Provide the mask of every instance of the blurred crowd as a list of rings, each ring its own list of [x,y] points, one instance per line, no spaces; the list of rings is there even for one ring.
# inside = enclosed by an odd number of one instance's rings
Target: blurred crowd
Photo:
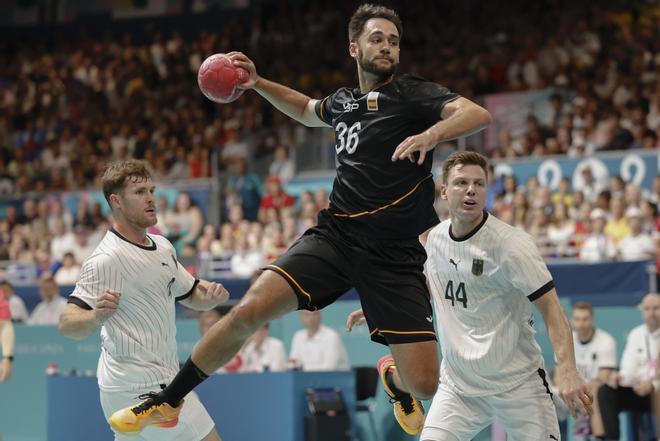
[[[183,192],[174,203],[162,197],[159,202],[159,222],[153,231],[171,238],[181,257],[213,260],[222,275],[249,276],[257,267],[276,256],[315,221],[316,212],[328,205],[327,191],[305,192],[294,198],[282,189],[296,172],[289,150],[304,141],[306,132],[252,92],[230,105],[215,105],[201,96],[195,80],[197,67],[208,54],[242,49],[254,59],[261,73],[318,98],[343,85],[355,84],[354,62],[346,53],[346,21],[355,4],[313,2],[292,6],[287,2],[266,3],[249,16],[224,20],[221,30],[152,31],[100,36],[82,32],[74,39],[63,36],[0,40],[0,197],[21,197],[22,204],[9,205],[0,224],[0,259],[36,264],[38,274],[52,274],[60,285],[75,282],[78,269],[109,227],[101,203],[80,202],[74,210],[66,209],[57,192],[98,186],[99,173],[109,161],[130,157],[143,158],[151,163],[157,182],[209,177],[215,169],[227,170],[220,226],[205,221],[203,211]],[[444,7],[442,2],[421,1],[397,5],[405,24],[400,71],[418,73],[470,98],[498,92],[531,91],[554,87],[547,119],[530,116],[523,133],[499,132],[498,145],[487,152],[495,159],[560,154],[579,156],[602,150],[660,147],[660,8],[653,2],[614,1],[602,6],[579,0],[560,6],[514,0],[500,4],[469,1]],[[489,209],[504,220],[533,234],[546,257],[572,257],[590,261],[656,257],[660,182],[645,190],[614,175],[606,185],[596,181],[587,167],[580,188],[572,188],[566,178],[555,193],[533,180],[518,183],[513,176],[493,178]],[[263,177],[252,172],[254,159],[266,156],[271,166]],[[437,210],[444,216],[441,200]]]
[[[211,31],[181,32],[142,31],[132,34],[95,36],[81,31],[74,39],[61,36],[2,40],[0,44],[0,178],[0,195],[22,195],[32,191],[76,189],[93,185],[107,161],[131,156],[148,159],[160,179],[208,177],[216,166],[222,168],[238,157],[251,161],[257,156],[272,155],[278,146],[297,146],[304,138],[304,131],[254,94],[248,93],[233,105],[216,106],[203,98],[195,81],[197,68],[208,54],[242,49],[254,59],[261,73],[318,98],[340,86],[354,84],[354,62],[346,53],[346,21],[354,6],[352,2],[333,4],[313,2],[293,6],[286,2],[267,3],[246,19],[224,19],[222,28]],[[530,116],[525,133],[500,132],[499,145],[490,152],[494,158],[555,154],[584,155],[602,149],[657,148],[660,129],[660,41],[657,31],[660,20],[660,7],[653,2],[614,1],[602,6],[583,1],[560,5],[512,0],[503,4],[466,2],[449,5],[428,1],[402,3],[398,8],[406,25],[404,32],[401,72],[417,72],[469,98],[499,92],[534,90],[552,87],[564,92],[551,97],[553,112],[546,122]]]

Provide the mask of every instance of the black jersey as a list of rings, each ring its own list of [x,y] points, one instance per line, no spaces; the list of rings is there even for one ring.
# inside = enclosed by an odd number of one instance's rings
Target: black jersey
[[[333,127],[335,131],[335,147],[337,155],[337,173],[330,198],[330,212],[341,226],[347,226],[356,233],[384,239],[405,239],[415,237],[439,222],[433,207],[435,192],[431,173],[432,155],[428,154],[422,166],[404,159],[392,162],[391,158],[396,147],[407,137],[419,134],[440,120],[443,105],[459,97],[446,88],[418,77],[410,75],[404,75],[375,90],[364,94],[358,89],[342,88],[316,104],[316,112],[320,119]]]

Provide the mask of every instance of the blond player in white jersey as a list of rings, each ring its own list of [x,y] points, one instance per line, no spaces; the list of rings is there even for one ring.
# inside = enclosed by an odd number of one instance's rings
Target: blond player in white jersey
[[[608,381],[610,374],[617,369],[617,352],[615,339],[608,333],[594,326],[594,316],[592,304],[579,301],[572,304],[572,313],[573,341],[575,350],[576,364],[578,371],[586,381],[592,395],[596,396],[599,388]],[[604,429],[601,415],[597,400],[595,399],[591,418],[583,421],[591,431],[591,435],[597,437],[604,436]]]
[[[192,309],[208,310],[227,300],[229,294],[220,284],[194,279],[178,261],[172,244],[165,237],[145,233],[146,229],[157,222],[153,183],[145,161],[129,160],[112,164],[104,173],[102,181],[104,195],[112,210],[113,225],[93,253],[84,263],[79,280],[60,319],[59,328],[62,335],[75,339],[86,338],[100,326],[102,346],[97,372],[101,403],[106,419],[115,411],[133,403],[137,396],[169,383],[179,369],[176,344],[175,305],[177,301]],[[115,440],[172,441],[220,441],[212,420],[195,394],[191,393],[185,399],[186,405],[176,421],[147,428],[137,437],[115,434]],[[165,420],[168,409],[164,407],[160,416]],[[156,420],[160,415],[152,415]]]
[[[557,358],[558,384],[561,395],[573,413],[590,413],[593,399],[576,368],[570,326],[558,300],[552,279],[531,237],[525,233],[508,225],[484,211],[487,189],[487,159],[476,152],[456,152],[444,162],[441,196],[448,203],[450,218],[434,227],[423,241],[427,250],[426,275],[434,301],[439,338],[443,355],[439,387],[425,421],[420,441],[468,441],[497,419],[504,427],[511,441],[559,440],[560,436],[556,414],[546,379],[541,351],[534,337],[531,302],[542,312]],[[347,325],[349,329],[363,319],[359,310],[348,316]]]

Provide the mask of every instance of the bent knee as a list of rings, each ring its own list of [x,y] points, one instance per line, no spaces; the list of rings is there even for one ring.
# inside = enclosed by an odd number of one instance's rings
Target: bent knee
[[[431,399],[435,394],[437,390],[439,382],[437,376],[433,375],[424,375],[426,376],[415,377],[408,385],[410,391],[416,398],[424,400]]]
[[[241,302],[233,307],[228,314],[228,318],[231,328],[242,334],[252,335],[265,321],[261,318],[253,304],[253,302]]]

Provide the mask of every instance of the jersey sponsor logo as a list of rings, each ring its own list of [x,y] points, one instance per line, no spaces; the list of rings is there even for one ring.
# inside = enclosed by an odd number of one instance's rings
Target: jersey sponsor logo
[[[428,316],[427,318],[426,316],[426,320],[430,323],[434,322],[433,321],[433,320],[432,316]]]
[[[484,264],[483,260],[479,259],[473,259],[472,272],[475,276],[480,276],[483,272],[483,264]]]
[[[353,112],[351,111],[356,110],[359,108],[359,104],[354,102],[347,102],[343,104],[344,112]]]
[[[378,111],[378,102],[379,92],[375,92],[373,91],[368,93],[367,98],[367,110],[370,111]]]
[[[449,261],[453,266],[454,264],[454,266],[457,271],[457,266],[459,262],[460,264],[460,260],[459,258],[458,262],[454,261],[454,259],[452,258],[450,258]]]

